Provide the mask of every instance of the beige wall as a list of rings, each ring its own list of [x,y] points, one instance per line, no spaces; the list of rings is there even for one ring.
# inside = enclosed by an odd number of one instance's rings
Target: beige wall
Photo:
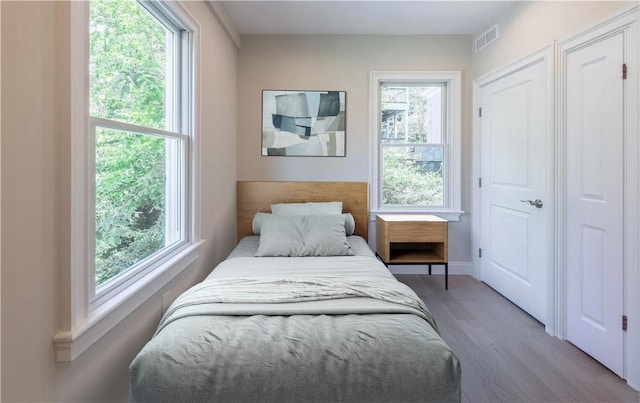
[[[1,285],[2,329],[2,401],[127,401],[128,365],[151,335],[160,318],[161,296],[169,290],[173,297],[200,279],[231,250],[234,243],[236,160],[236,93],[237,51],[203,3],[186,2],[185,7],[201,25],[201,105],[201,185],[202,235],[206,240],[200,259],[72,363],[54,363],[52,338],[58,329],[58,308],[63,297],[58,291],[58,279],[68,261],[69,227],[69,83],[68,47],[69,3],[45,2],[2,2],[1,7],[2,50],[1,129],[3,133],[1,148],[2,218],[2,281]]]
[[[68,261],[69,215],[69,95],[68,2],[1,2],[0,26],[1,50],[1,138],[0,157],[2,230],[0,236],[2,276],[1,291],[2,401],[123,401],[127,399],[128,365],[151,335],[160,318],[161,295],[170,290],[172,298],[205,275],[234,245],[235,179],[244,180],[341,180],[368,181],[371,161],[368,109],[369,72],[373,70],[463,70],[463,210],[470,212],[471,168],[471,79],[596,23],[632,3],[597,2],[561,3],[538,2],[514,4],[499,20],[501,39],[477,54],[472,52],[470,36],[416,36],[404,37],[352,36],[243,36],[239,54],[203,3],[185,2],[185,6],[201,25],[201,188],[202,236],[207,240],[199,260],[72,363],[55,364],[51,340],[58,328],[58,307],[63,296],[58,291],[58,279]],[[347,158],[260,157],[260,121],[261,89],[296,89],[334,89],[347,91]],[[450,261],[471,261],[469,216],[463,216],[463,222],[451,224]]]
[[[471,48],[469,36],[317,36],[313,35],[279,36],[243,35],[239,54],[238,99],[238,180],[268,180],[369,181],[371,158],[369,126],[369,72],[377,70],[461,70],[463,81],[462,163],[463,189],[462,208],[468,212],[470,208],[470,131]],[[261,89],[345,90],[347,94],[347,156],[343,158],[261,157]],[[450,261],[470,262],[470,243],[469,216],[463,216],[464,221],[450,224]]]
[[[636,5],[638,1],[524,1],[517,2],[503,13],[491,26],[497,22],[499,26],[499,39],[477,53],[473,52],[473,79],[483,75],[549,45],[555,40],[564,40],[611,17],[620,11]]]

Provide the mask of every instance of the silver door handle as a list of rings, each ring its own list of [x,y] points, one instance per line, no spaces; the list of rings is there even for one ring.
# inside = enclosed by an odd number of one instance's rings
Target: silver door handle
[[[536,208],[540,208],[543,206],[543,202],[539,199],[535,199],[537,200],[521,200],[521,202],[529,203],[531,206],[535,206]]]

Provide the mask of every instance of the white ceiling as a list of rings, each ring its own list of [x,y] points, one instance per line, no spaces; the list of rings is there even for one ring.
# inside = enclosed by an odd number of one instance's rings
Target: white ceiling
[[[474,34],[494,23],[496,17],[515,1],[306,1],[250,1],[236,0],[219,2],[225,9],[233,24],[240,34],[364,34],[398,35],[409,34]]]

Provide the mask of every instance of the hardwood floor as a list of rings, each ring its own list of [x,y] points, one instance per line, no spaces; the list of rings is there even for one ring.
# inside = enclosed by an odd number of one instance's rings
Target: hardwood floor
[[[462,402],[639,402],[639,395],[621,379],[589,356],[568,342],[549,336],[541,324],[488,286],[468,276],[449,276],[449,290],[444,290],[444,278],[440,275],[407,275],[395,274],[396,278],[411,287],[426,304],[436,319],[441,335],[460,359],[462,373]]]

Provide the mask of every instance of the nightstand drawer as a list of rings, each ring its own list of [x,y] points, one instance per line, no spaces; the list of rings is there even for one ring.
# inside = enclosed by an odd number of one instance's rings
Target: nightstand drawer
[[[423,222],[395,222],[391,225],[386,223],[386,232],[388,240],[392,242],[441,242],[448,237],[447,231],[448,229],[447,222],[432,222],[425,226]]]

